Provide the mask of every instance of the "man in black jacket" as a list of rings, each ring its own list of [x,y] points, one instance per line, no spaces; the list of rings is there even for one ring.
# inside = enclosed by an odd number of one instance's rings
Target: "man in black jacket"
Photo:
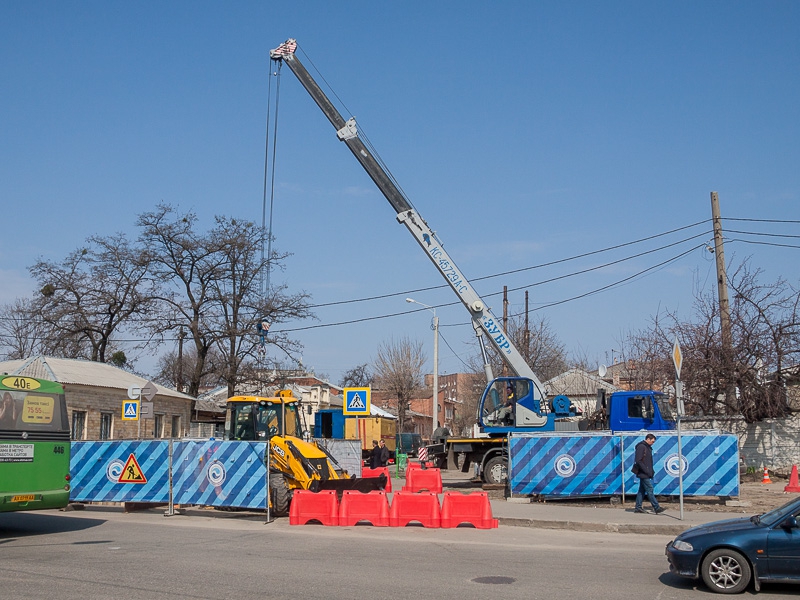
[[[653,482],[654,472],[653,463],[652,446],[655,442],[656,438],[654,434],[647,434],[644,440],[637,444],[635,450],[635,460],[632,471],[639,479],[639,489],[636,497],[634,513],[644,513],[642,506],[644,496],[646,496],[653,507],[655,514],[663,513],[666,509],[660,506],[654,494],[654,487]]]

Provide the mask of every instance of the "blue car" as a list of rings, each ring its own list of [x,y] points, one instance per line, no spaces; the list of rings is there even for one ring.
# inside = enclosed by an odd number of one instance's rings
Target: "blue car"
[[[715,592],[732,594],[742,592],[753,582],[757,592],[763,582],[800,583],[800,527],[797,522],[800,511],[800,497],[772,511],[747,518],[719,521],[688,529],[666,545],[666,553],[672,572],[680,576],[696,579],[701,577],[708,588]]]

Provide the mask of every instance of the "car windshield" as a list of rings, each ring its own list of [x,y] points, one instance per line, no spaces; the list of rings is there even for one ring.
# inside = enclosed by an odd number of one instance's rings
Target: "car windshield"
[[[800,499],[795,498],[782,506],[766,513],[754,516],[751,520],[756,523],[760,523],[771,526],[781,522],[788,516],[797,514],[800,509]]]

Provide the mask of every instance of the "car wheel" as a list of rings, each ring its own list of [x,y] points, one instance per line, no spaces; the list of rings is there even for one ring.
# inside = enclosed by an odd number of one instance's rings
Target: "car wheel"
[[[501,456],[495,456],[488,461],[485,465],[483,473],[483,478],[486,483],[493,484],[501,484],[506,482],[508,474],[508,468],[506,459]]]
[[[718,549],[709,553],[702,562],[701,570],[703,581],[714,592],[730,594],[739,593],[745,590],[750,583],[751,575],[751,568],[747,560],[739,552],[729,549]]]

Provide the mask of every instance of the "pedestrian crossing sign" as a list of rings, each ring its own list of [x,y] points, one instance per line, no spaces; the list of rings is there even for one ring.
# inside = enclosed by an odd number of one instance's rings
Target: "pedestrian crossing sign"
[[[371,400],[370,393],[371,389],[368,387],[360,387],[358,388],[344,388],[343,393],[344,395],[343,414],[348,415],[369,416]]]
[[[123,421],[139,421],[140,404],[140,400],[123,400],[122,417],[121,417]]]

